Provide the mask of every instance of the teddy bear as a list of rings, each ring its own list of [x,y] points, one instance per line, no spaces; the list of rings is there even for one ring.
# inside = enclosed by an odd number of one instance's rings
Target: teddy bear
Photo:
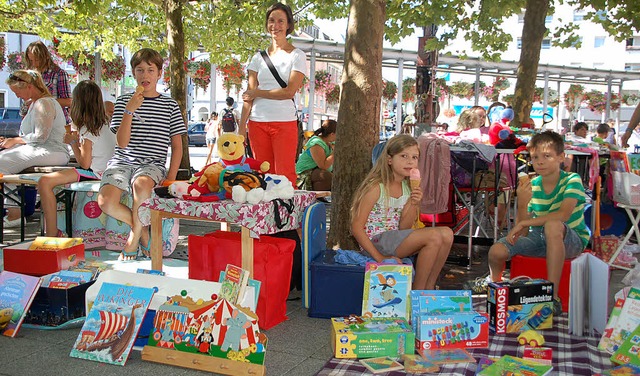
[[[270,166],[269,162],[265,161],[261,162],[257,160],[245,156],[244,141],[244,137],[235,133],[222,133],[217,140],[218,150],[220,158],[220,162],[224,168],[235,171],[239,170],[248,171],[253,170],[265,173],[269,170]]]

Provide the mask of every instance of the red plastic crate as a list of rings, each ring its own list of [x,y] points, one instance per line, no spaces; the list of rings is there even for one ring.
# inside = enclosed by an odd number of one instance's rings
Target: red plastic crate
[[[518,276],[527,276],[533,278],[540,278],[547,279],[547,273],[546,258],[534,257],[528,257],[520,255],[517,255],[512,257],[511,261],[510,278],[514,278]],[[559,287],[555,286],[553,288],[559,288],[558,293],[558,297],[561,299],[563,312],[568,312],[569,300],[569,293],[571,266],[572,259],[565,259],[562,270],[562,273]]]

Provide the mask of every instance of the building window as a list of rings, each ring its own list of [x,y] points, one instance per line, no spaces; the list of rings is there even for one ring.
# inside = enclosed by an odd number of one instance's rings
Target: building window
[[[549,49],[551,48],[551,44],[550,39],[543,39],[541,47],[541,49]],[[517,38],[517,49],[521,49],[522,47],[522,38]]]
[[[626,49],[629,50],[639,50],[640,48],[640,36],[633,36],[635,37],[628,38],[626,41]]]
[[[600,36],[602,37],[595,37],[594,40],[594,48],[599,48],[603,46],[604,46],[606,37]]]
[[[573,16],[573,21],[581,21],[584,19],[584,15],[585,15],[584,11],[574,11]]]
[[[582,45],[583,38],[581,37],[580,37],[574,41],[571,45],[570,47],[573,48],[580,48]]]
[[[6,106],[6,91],[2,90],[1,92],[0,90],[0,108],[5,108]]]

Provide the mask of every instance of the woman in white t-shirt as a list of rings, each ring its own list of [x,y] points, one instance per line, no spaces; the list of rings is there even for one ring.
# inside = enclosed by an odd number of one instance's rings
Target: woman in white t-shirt
[[[283,88],[270,70],[264,58],[258,52],[253,56],[248,66],[248,88],[243,94],[243,108],[239,128],[239,134],[246,136],[248,127],[251,148],[255,159],[270,162],[270,173],[285,175],[295,186],[296,178],[295,163],[298,139],[297,126],[297,107],[292,99],[300,88],[307,71],[305,52],[294,47],[286,38],[294,29],[294,22],[292,12],[289,6],[277,2],[267,10],[265,26],[271,37],[271,46],[266,51],[279,76],[287,85]]]
[[[80,168],[72,168],[43,175],[38,182],[38,189],[41,200],[41,208],[44,214],[45,224],[45,236],[66,236],[58,229],[57,222],[56,200],[54,190],[56,186],[75,182],[91,180],[100,180],[108,162],[114,152],[116,141],[115,136],[109,128],[109,118],[106,111],[100,87],[94,81],[86,80],[80,83],[73,89],[70,116],[78,131],[68,131],[64,136],[64,142],[70,144]]]

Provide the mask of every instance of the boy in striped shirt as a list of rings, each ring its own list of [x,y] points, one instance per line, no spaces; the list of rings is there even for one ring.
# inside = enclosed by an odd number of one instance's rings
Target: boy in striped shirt
[[[527,146],[530,154],[532,164],[538,176],[532,179],[520,179],[517,189],[518,211],[515,225],[505,238],[501,238],[490,248],[489,257],[490,279],[494,281],[500,281],[507,260],[517,254],[533,257],[546,257],[548,280],[554,284],[554,314],[558,315],[562,313],[562,307],[557,293],[565,258],[573,258],[581,254],[590,239],[590,232],[585,223],[584,218],[585,193],[580,176],[575,173],[566,172],[560,168],[564,160],[564,142],[562,136],[552,131],[545,131],[532,137]]]
[[[149,232],[143,229],[137,213],[141,203],[151,196],[153,187],[165,180],[175,180],[182,157],[182,134],[187,132],[183,117],[176,101],[157,92],[156,85],[162,74],[163,59],[157,51],[144,47],[133,55],[130,62],[134,77],[138,85],[135,92],[122,95],[117,99],[110,127],[116,135],[116,149],[103,174],[98,200],[99,206],[106,214],[131,226],[131,231],[121,255],[120,260],[134,260],[140,251],[148,256],[150,248]],[[121,203],[120,199],[123,192],[130,192],[133,196],[132,209]],[[171,149],[171,158],[168,171],[165,167],[169,145]]]

